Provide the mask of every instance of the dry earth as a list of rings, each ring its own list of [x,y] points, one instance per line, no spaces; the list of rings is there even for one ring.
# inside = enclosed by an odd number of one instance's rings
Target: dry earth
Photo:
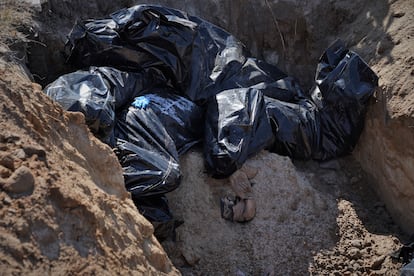
[[[83,123],[83,117],[79,114],[65,112],[42,93],[39,85],[33,83],[24,64],[36,62],[28,51],[36,51],[36,30],[40,24],[33,19],[33,10],[12,1],[0,0],[0,268],[1,274],[122,274],[247,275],[397,275],[401,265],[388,256],[408,238],[393,221],[387,210],[398,216],[398,200],[408,202],[404,208],[410,209],[412,183],[412,134],[413,100],[413,0],[369,1],[361,8],[356,2],[334,1],[328,5],[335,12],[326,17],[327,22],[339,22],[343,24],[325,26],[331,34],[321,39],[317,50],[305,43],[294,50],[320,53],[330,39],[339,36],[362,55],[380,76],[380,89],[368,115],[367,128],[354,155],[371,174],[366,174],[354,157],[349,157],[322,164],[314,162],[292,162],[287,158],[263,151],[248,161],[247,165],[258,169],[253,188],[257,201],[257,216],[252,222],[241,224],[227,222],[220,217],[219,198],[231,192],[227,180],[213,180],[204,171],[202,156],[197,149],[182,157],[183,180],[181,186],[168,197],[175,216],[185,222],[177,229],[176,237],[162,243],[169,258],[152,234],[153,228],[137,211],[123,187],[121,169],[112,151],[93,137]],[[282,32],[294,31],[294,36],[286,35],[286,44],[318,39],[317,31],[323,24],[310,24],[324,12],[314,9],[322,2],[312,1],[303,6],[308,18],[289,22],[279,10],[275,17],[283,19],[281,23]],[[228,6],[226,1],[209,1],[205,8],[212,9],[218,2],[224,8],[215,15],[205,15],[208,19],[229,25],[230,31],[240,34],[243,25],[241,13],[245,11],[238,4],[229,17],[218,16]],[[283,68],[297,75],[308,73],[315,54],[295,56],[293,50],[280,57]],[[258,42],[245,42],[260,56],[278,62],[273,52],[260,52],[260,48],[282,47],[263,36]],[[110,12],[118,3],[95,1],[96,9],[78,9],[83,16],[87,13]],[[70,17],[44,15],[49,26],[68,26]],[[197,1],[171,1],[192,11],[197,13]],[[63,6],[72,17],[71,3],[79,8],[79,1],[64,1]],[[55,71],[63,70],[59,64],[58,53],[48,55],[56,62]],[[386,183],[399,192],[387,194]],[[387,206],[376,195],[377,190],[383,193]],[[307,19],[309,29],[307,35],[301,34]],[[298,68],[289,67],[288,62],[298,62]],[[310,74],[303,78],[305,86],[309,84]],[[282,1],[286,7],[298,1]],[[392,166],[383,165],[384,160],[392,160]],[[48,1],[51,10],[57,1]],[[62,27],[63,35],[69,30]],[[130,4],[134,1],[120,1]]]
[[[214,180],[204,173],[202,157],[198,151],[194,151],[181,159],[184,178],[180,187],[169,195],[169,201],[173,211],[185,223],[177,229],[176,239],[163,242],[163,245],[173,262],[184,275],[303,275],[309,273],[316,275],[397,275],[401,264],[394,262],[388,255],[400,247],[399,229],[393,222],[383,204],[369,187],[369,181],[361,169],[351,157],[325,163],[307,162],[293,164],[288,158],[264,151],[247,162],[246,166],[258,169],[259,173],[253,179],[255,197],[257,201],[257,214],[253,221],[243,224],[231,223],[220,218],[219,198],[232,193],[228,180]]]

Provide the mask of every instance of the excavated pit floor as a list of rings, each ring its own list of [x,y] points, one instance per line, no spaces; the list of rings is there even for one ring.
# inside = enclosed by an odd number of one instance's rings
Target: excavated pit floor
[[[399,247],[400,231],[389,216],[383,203],[376,197],[367,177],[352,157],[343,158],[325,163],[307,162],[292,163],[290,159],[266,152],[262,152],[247,162],[247,166],[258,169],[259,173],[253,180],[255,196],[257,200],[257,215],[253,221],[243,224],[233,223],[223,220],[220,216],[219,201],[221,196],[232,193],[228,181],[211,179],[203,171],[202,156],[197,150],[188,154],[181,159],[184,177],[180,188],[168,195],[171,208],[175,215],[185,223],[178,228],[175,241],[166,241],[162,243],[173,262],[184,275],[303,275],[308,271],[317,275],[349,272],[354,275],[392,273],[397,273],[399,266],[387,255]]]

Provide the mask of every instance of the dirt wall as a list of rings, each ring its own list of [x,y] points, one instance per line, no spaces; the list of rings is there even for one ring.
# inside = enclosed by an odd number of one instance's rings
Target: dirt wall
[[[414,224],[414,151],[414,96],[414,73],[413,69],[414,63],[414,11],[414,1],[390,1],[388,6],[378,6],[376,2],[369,5],[364,10],[349,27],[352,31],[351,35],[357,39],[355,49],[362,54],[379,76],[379,86],[368,112],[364,131],[356,149],[354,155],[364,168],[372,176],[374,188],[383,200],[396,222],[409,234],[413,234]],[[366,24],[374,28],[360,28],[361,24]]]

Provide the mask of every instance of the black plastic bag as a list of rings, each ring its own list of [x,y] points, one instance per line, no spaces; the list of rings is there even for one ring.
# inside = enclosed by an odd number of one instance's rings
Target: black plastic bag
[[[316,74],[316,84],[311,92],[311,96],[313,100],[319,108],[321,129],[321,148],[318,154],[313,155],[313,159],[325,160],[351,153],[355,146],[363,129],[368,102],[378,84],[378,77],[360,57],[355,53],[346,49],[342,41],[338,40],[330,46],[320,58]]]
[[[254,88],[259,90],[266,96],[288,102],[295,102],[304,96],[303,92],[294,78],[288,76],[275,66],[254,58],[247,58],[242,55],[242,49],[238,44],[234,43],[235,46],[226,47],[216,58],[216,66],[212,75],[213,82],[208,85],[205,89],[209,95],[214,95],[217,91],[221,91],[238,88]]]
[[[138,5],[127,9],[123,9],[111,14],[110,18],[99,20],[88,20],[81,22],[77,22],[70,34],[66,45],[68,52],[68,61],[80,67],[95,65],[113,66],[122,70],[133,71],[149,68],[163,74],[166,83],[170,84],[193,101],[203,101],[223,90],[204,90],[207,86],[211,85],[220,70],[225,64],[216,63],[224,60],[217,57],[226,53],[225,48],[233,48],[234,44],[239,48],[241,57],[246,56],[246,51],[240,42],[235,39],[232,35],[220,28],[204,20],[177,10],[154,5]],[[229,58],[226,62],[231,62],[233,58]]]
[[[154,227],[154,234],[159,241],[162,241],[170,237],[174,238],[176,226],[177,228],[181,223],[174,219],[172,214],[168,205],[168,201],[165,195],[159,195],[161,196],[156,196],[141,198],[131,197],[134,203],[140,212],[145,218],[149,220]]]
[[[204,110],[189,100],[181,96],[175,94],[173,90],[159,88],[151,90],[153,93],[142,95],[135,100],[144,110],[151,109],[159,119],[174,142],[174,143],[180,156],[193,146],[201,141],[203,132],[204,116]]]
[[[207,104],[207,115],[205,129],[205,139],[204,152],[207,165],[211,173],[216,177],[224,177],[228,176],[241,167],[248,157],[258,152],[271,143],[273,137],[271,127],[267,116],[265,103],[263,95],[260,91],[250,88],[241,88],[224,91],[211,98]]]
[[[295,158],[312,158],[322,160],[337,157],[351,152],[355,145],[362,130],[366,108],[367,100],[372,94],[378,78],[366,64],[354,53],[345,48],[341,42],[337,42],[330,46],[321,58],[318,67],[315,87],[310,94],[313,102],[318,106],[320,131],[314,131],[318,122],[311,119],[317,117],[312,103],[308,101],[295,81],[275,67],[253,58],[247,58],[248,53],[242,44],[227,32],[201,19],[177,10],[151,5],[140,5],[114,12],[108,19],[78,22],[70,34],[67,45],[70,50],[68,60],[81,66],[96,64],[111,65],[130,70],[150,70],[168,85],[172,85],[191,100],[202,103],[224,90],[250,87],[261,91],[264,95],[293,105],[280,105],[288,113],[281,116],[293,118],[295,104],[300,113],[285,131],[283,124],[278,123],[278,131],[275,135],[285,146],[273,145],[273,149],[283,152]],[[288,133],[298,138],[284,140]],[[284,113],[274,111],[270,117]],[[305,115],[306,105],[311,109]],[[305,139],[305,132],[312,136]],[[310,126],[305,126],[306,122],[310,122]],[[207,112],[207,117],[214,116]]]
[[[129,109],[120,114],[115,127],[114,132],[116,139],[116,146],[115,151],[122,167],[124,172],[125,188],[137,198],[164,194],[173,190],[178,187],[181,179],[181,175],[178,160],[178,154],[173,141],[154,112],[150,109],[147,110],[129,107]]]
[[[63,108],[69,111],[78,111],[83,113],[87,124],[95,136],[107,143],[110,138],[115,121],[115,113],[116,109],[120,109],[129,104],[135,97],[141,93],[144,88],[149,88],[158,82],[157,77],[149,73],[144,72],[138,73],[132,73],[122,72],[113,68],[107,67],[90,67],[88,71],[78,71],[61,76],[56,80],[45,88],[44,92],[54,100],[61,104]]]
[[[272,124],[275,140],[269,148],[271,151],[297,159],[308,159],[325,160],[351,153],[357,142],[363,128],[368,101],[377,85],[378,79],[374,72],[367,66],[357,54],[346,49],[342,42],[338,40],[327,49],[320,59],[317,71],[315,85],[310,94],[311,99],[307,99],[299,92],[293,99],[299,100],[289,102],[282,101],[266,98],[268,115]],[[300,90],[292,89],[292,94]]]
[[[97,66],[111,66],[124,71],[142,71],[141,63],[147,59],[152,59],[147,53],[137,51],[134,47],[130,48],[126,43],[121,34],[120,29],[113,19],[107,19],[93,19],[76,22],[69,35],[65,46],[68,57],[68,61],[79,67],[88,67],[92,65]]]
[[[321,140],[319,114],[315,105],[309,100],[303,99],[296,103],[289,103],[266,97],[266,108],[268,116],[272,126],[274,137],[274,141],[271,146],[268,147],[269,150],[276,153],[289,156],[295,159],[310,159],[317,153],[319,153]]]
[[[45,88],[45,93],[54,100],[62,105],[65,110],[82,112],[85,116],[86,123],[94,134],[94,135],[103,140],[107,140],[112,131],[115,119],[115,98],[105,77],[97,68],[91,68],[90,71],[79,71],[61,76],[56,80]]]

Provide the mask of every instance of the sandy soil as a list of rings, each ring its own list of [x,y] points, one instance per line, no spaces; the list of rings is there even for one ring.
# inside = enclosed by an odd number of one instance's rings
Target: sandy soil
[[[219,201],[222,196],[233,194],[228,181],[213,179],[203,172],[202,157],[198,151],[194,151],[181,159],[184,178],[180,187],[169,195],[170,205],[176,216],[185,222],[178,228],[175,242],[171,240],[162,243],[174,263],[184,275],[304,275],[309,273],[316,275],[372,275],[397,274],[401,264],[394,262],[388,255],[400,247],[402,237],[399,228],[393,223],[384,206],[375,195],[361,169],[351,157],[320,164],[313,162],[293,163],[287,158],[264,151],[247,162],[245,166],[258,169],[258,174],[252,179],[254,192],[257,203],[257,213],[253,221],[243,224],[226,221],[220,217]]]

